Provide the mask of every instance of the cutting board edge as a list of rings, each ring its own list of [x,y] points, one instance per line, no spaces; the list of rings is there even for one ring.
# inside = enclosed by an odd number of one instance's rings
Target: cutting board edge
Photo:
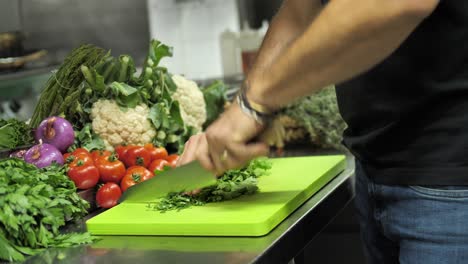
[[[128,228],[124,226],[131,226],[131,224],[117,224],[112,229],[112,225],[101,223],[103,224],[95,224],[87,225],[87,231],[94,235],[101,236],[140,236],[207,236],[230,237],[235,237],[239,236],[244,237],[257,237],[267,235],[270,231],[259,223],[253,228],[251,223],[242,225],[248,225],[248,227],[243,230],[237,230],[236,232],[226,231],[220,232],[214,229],[210,232],[205,232],[201,233],[197,230],[201,226],[197,225],[194,227],[198,228],[193,230],[187,230],[183,233],[178,233],[171,230],[179,226],[175,225],[169,230],[168,226],[165,225],[167,231],[163,231],[156,228],[156,231],[153,224],[144,224],[140,225],[141,230]],[[233,224],[233,226],[242,226],[238,224]],[[124,230],[126,230],[133,230],[130,232]]]
[[[345,170],[347,165],[345,156],[343,159],[333,167],[328,170],[325,175],[317,180],[318,184],[312,184],[307,188],[300,192],[283,207],[281,208],[279,213],[274,214],[263,222],[268,223],[268,226],[272,226],[267,232],[257,236],[261,236],[266,235],[273,230],[290,215],[299,208],[308,200],[321,189],[325,186],[332,180]],[[286,206],[295,204],[300,204],[294,207],[297,207],[290,212]],[[341,156],[340,154],[336,156]],[[266,224],[263,226],[267,226]],[[297,199],[298,201],[294,200]]]

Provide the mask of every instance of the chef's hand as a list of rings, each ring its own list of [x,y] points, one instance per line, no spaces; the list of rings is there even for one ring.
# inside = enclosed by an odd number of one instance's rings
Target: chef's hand
[[[267,155],[269,148],[265,143],[250,143],[251,140],[263,131],[264,127],[242,111],[237,103],[233,103],[211,126],[209,126],[205,133],[198,134],[191,137],[186,144],[184,152],[180,157],[178,165],[182,165],[194,160],[198,160],[205,168],[219,175],[227,170],[241,167],[245,165],[254,158],[261,156]]]

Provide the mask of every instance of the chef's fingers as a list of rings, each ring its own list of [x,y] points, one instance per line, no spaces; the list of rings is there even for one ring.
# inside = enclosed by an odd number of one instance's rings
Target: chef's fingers
[[[202,134],[199,139],[195,156],[195,160],[196,158],[204,168],[215,173],[215,166],[210,156],[209,148],[206,136],[205,134]]]
[[[251,143],[249,144],[235,144],[231,145],[229,149],[232,156],[232,160],[236,163],[229,164],[234,168],[242,167],[246,165],[250,161],[255,158],[262,156],[267,156],[269,152],[269,149],[267,145],[263,143]]]
[[[214,166],[214,170],[216,174],[216,175],[220,175],[227,169],[224,164],[226,160],[226,154],[227,149],[224,143],[224,140],[221,135],[218,134],[208,133],[207,132],[206,137],[209,152],[209,156]]]
[[[180,166],[186,164],[195,159],[196,149],[197,151],[198,142],[200,138],[200,135],[194,135],[189,138],[189,139],[185,144],[183,153],[181,155],[179,159],[178,158],[177,166]]]

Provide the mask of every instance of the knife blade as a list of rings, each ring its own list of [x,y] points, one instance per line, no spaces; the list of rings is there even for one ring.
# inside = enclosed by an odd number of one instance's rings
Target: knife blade
[[[171,192],[176,192],[189,191],[209,186],[216,183],[216,178],[213,173],[204,169],[198,161],[194,161],[185,165],[166,171],[162,172],[150,179],[134,185],[127,189],[119,200],[119,203],[126,202],[147,202],[162,197]]]

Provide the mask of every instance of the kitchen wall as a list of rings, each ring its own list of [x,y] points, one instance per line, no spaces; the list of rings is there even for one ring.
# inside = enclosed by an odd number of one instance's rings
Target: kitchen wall
[[[221,44],[221,35],[228,30],[232,32],[238,32],[247,26],[254,29],[260,28],[264,20],[270,20],[281,4],[283,0],[155,0],[148,0],[150,31],[151,37],[159,39],[174,47],[174,57],[162,63],[175,72],[184,74],[190,78],[200,80],[214,78],[228,77],[223,69],[223,59],[225,60],[226,53]]]
[[[19,12],[20,6],[19,1],[11,0],[0,0],[0,32],[5,32],[16,31],[20,29],[21,27],[20,14],[20,10]]]
[[[222,77],[220,38],[221,33],[226,30],[239,31],[240,26],[237,0],[148,0],[149,17],[151,37],[159,39],[168,44],[174,48],[174,57],[162,63],[176,73],[182,73],[190,78],[199,79]]]
[[[5,71],[0,71],[0,116],[5,118],[14,117],[21,119],[28,119],[37,101],[38,92],[42,89],[52,70],[62,63],[65,56],[73,49],[84,43],[90,43],[107,49],[111,49],[113,54],[120,54],[125,53],[133,56],[137,64],[141,64],[146,56],[150,39],[149,34],[148,16],[146,0],[136,0],[132,1],[118,0],[0,0],[0,32],[22,30],[25,35],[24,45],[26,49],[44,49],[48,50],[48,55],[17,70]]]
[[[148,13],[145,0],[137,0],[131,1],[120,0],[23,0],[21,9],[23,21],[23,29],[27,36],[25,48],[44,48],[63,56],[73,48],[85,43],[90,43],[112,50],[113,54],[129,53],[138,60],[143,60],[146,53],[149,40]]]

